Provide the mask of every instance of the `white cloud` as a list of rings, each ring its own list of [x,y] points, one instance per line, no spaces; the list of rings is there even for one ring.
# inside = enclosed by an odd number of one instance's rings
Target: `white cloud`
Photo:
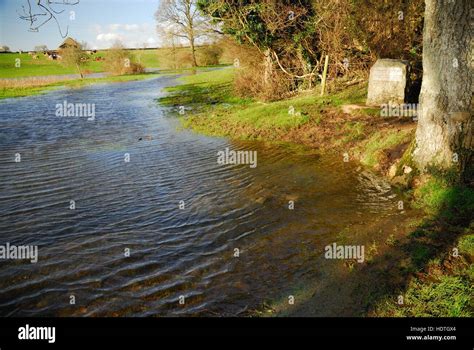
[[[109,42],[123,39],[122,36],[116,33],[102,33],[97,35],[96,40],[102,42]]]
[[[110,24],[109,26],[109,30],[112,31],[116,31],[121,28],[122,25],[120,24]]]
[[[146,46],[151,47],[158,46],[158,36],[156,32],[156,28],[154,24],[148,23],[137,24],[135,23],[115,23],[105,26],[106,30],[100,25],[93,25],[91,28],[96,38],[95,42],[90,43],[91,47],[107,48],[113,45],[118,40],[122,42],[125,47],[141,47]]]
[[[140,29],[139,25],[135,24],[125,24],[124,26],[124,30],[129,31],[136,31]]]

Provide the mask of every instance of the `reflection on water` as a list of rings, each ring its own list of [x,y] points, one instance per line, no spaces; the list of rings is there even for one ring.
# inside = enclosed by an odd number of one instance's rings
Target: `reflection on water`
[[[226,139],[205,137],[180,129],[177,121],[169,116],[154,102],[162,87],[173,83],[172,78],[159,78],[146,81],[88,87],[78,90],[57,91],[45,95],[0,102],[0,244],[39,244],[39,260],[37,264],[21,261],[0,261],[0,315],[32,316],[43,315],[105,315],[109,316],[190,315],[237,315],[292,292],[293,285],[330,277],[330,263],[323,260],[323,247],[335,240],[338,233],[352,225],[396,215],[396,202],[390,187],[339,158],[324,157],[302,152],[295,153],[291,148],[260,143],[230,142]],[[228,147],[235,150],[257,150],[259,166],[218,165],[216,153]],[[79,117],[55,117],[55,105],[64,101],[75,103],[96,103],[96,120],[91,122]],[[15,153],[21,153],[21,163],[14,163]],[[75,295],[77,305],[69,305],[70,295]],[[69,210],[70,200],[75,200],[76,210]],[[288,210],[289,201],[294,201],[295,210]],[[185,296],[184,306],[178,303],[179,296]],[[124,153],[130,154],[130,162],[124,162]],[[180,201],[184,201],[184,209],[179,208]],[[123,256],[128,248],[131,256]]]

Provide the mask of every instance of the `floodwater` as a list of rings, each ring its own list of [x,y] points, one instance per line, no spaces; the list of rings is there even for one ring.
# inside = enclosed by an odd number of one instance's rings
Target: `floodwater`
[[[206,137],[180,128],[178,120],[156,102],[156,98],[164,94],[162,87],[176,84],[172,77],[161,77],[142,81],[100,85],[55,91],[44,95],[0,101],[0,245],[38,245],[38,263],[27,260],[0,260],[0,316],[103,316],[244,315],[270,301],[285,298],[303,285],[337,277],[336,262],[324,258],[324,247],[338,240],[343,232],[350,233],[350,227],[378,220],[394,221],[399,213],[396,196],[387,184],[339,157],[323,156],[293,147],[257,142],[236,142],[223,138]],[[217,163],[217,152],[227,149],[257,151],[257,168],[246,165],[221,165]],[[77,116],[56,116],[56,104],[71,103],[95,104],[95,120]],[[366,243],[371,232],[354,232],[353,244]],[[290,201],[294,201],[294,209],[289,209]]]
[[[76,79],[80,79],[80,75],[78,74],[62,74],[58,75],[54,75],[36,76],[29,77],[7,78],[0,78],[0,81],[19,81],[32,79],[32,78],[36,80],[43,80],[47,82],[52,80],[53,79],[62,80],[60,79],[67,80]],[[98,72],[100,73],[96,73],[84,74],[84,78],[103,78],[108,76],[108,73]],[[147,72],[155,72],[152,70],[147,70]]]

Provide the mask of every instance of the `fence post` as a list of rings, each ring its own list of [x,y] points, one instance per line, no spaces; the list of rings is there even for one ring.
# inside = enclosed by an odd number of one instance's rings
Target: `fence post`
[[[325,59],[325,63],[323,73],[321,85],[321,94],[319,95],[323,96],[325,92],[325,88],[326,82],[327,72],[329,59],[329,55],[326,55]]]

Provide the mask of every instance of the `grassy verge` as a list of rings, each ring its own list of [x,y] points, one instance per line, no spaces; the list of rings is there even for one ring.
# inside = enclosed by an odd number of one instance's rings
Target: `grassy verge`
[[[470,229],[465,231],[469,233],[463,234],[453,246],[450,252],[441,257],[437,257],[429,259],[422,271],[411,277],[405,289],[398,294],[403,297],[401,303],[398,296],[393,295],[382,299],[373,306],[372,316],[397,317],[472,317],[474,313],[473,297],[474,293],[474,266],[473,262],[474,254],[474,235]],[[413,257],[419,259],[429,254],[429,250],[419,249],[413,252]]]
[[[387,297],[372,305],[374,310],[373,315],[378,316],[399,316],[470,317],[474,316],[474,238],[472,216],[474,209],[474,189],[455,183],[449,174],[434,172],[430,175],[426,176],[423,182],[414,192],[414,205],[424,210],[427,216],[406,239],[403,249],[408,256],[408,273],[409,284],[400,292],[404,299],[404,303],[400,305],[394,296]]]
[[[384,150],[392,149],[400,145],[411,141],[413,134],[412,129],[405,129],[403,130],[392,130],[388,132],[376,132],[363,144],[363,148],[361,152],[361,162],[366,165],[372,167],[379,163],[380,159],[383,155]]]
[[[238,97],[233,92],[234,69],[229,68],[221,70],[180,77],[181,85],[168,88],[169,95],[160,100],[161,104],[179,109],[182,105],[186,111],[186,115],[183,119],[184,126],[204,134],[230,137],[236,139],[279,141],[297,143],[327,151],[350,152],[358,158],[363,158],[363,163],[369,166],[375,166],[383,157],[384,151],[397,146],[410,140],[415,125],[399,118],[385,118],[375,117],[379,110],[360,108],[349,114],[342,111],[346,105],[363,105],[368,87],[364,84],[353,86],[341,92],[323,97],[314,92],[300,94],[288,99],[266,103]]]

